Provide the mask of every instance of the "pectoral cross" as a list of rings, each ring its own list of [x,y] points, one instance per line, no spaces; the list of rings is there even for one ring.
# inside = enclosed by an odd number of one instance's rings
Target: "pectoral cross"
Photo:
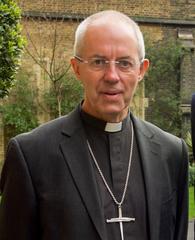
[[[105,221],[108,223],[119,223],[121,236],[121,240],[124,240],[123,225],[124,222],[129,222],[133,221],[134,223],[135,219],[136,218],[123,217],[122,214],[122,209],[121,205],[118,205],[118,216],[119,214],[118,218],[114,218],[108,219]]]

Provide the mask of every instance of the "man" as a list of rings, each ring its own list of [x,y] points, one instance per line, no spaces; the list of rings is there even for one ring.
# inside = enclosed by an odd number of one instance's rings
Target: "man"
[[[142,80],[150,62],[145,58],[143,37],[137,25],[124,14],[114,11],[103,11],[89,17],[80,24],[76,32],[74,51],[74,57],[70,60],[77,78],[84,85],[84,100],[73,112],[66,116],[43,125],[29,133],[18,136],[12,139],[9,144],[1,179],[2,200],[0,210],[0,240],[29,240],[33,239],[50,240],[78,240],[82,239],[97,240],[186,240],[188,215],[187,207],[188,203],[187,190],[187,151],[183,140],[164,132],[151,124],[137,119],[129,111],[129,105],[138,83]]]

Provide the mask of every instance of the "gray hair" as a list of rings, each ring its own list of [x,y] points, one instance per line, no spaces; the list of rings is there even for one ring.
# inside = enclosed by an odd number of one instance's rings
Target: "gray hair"
[[[115,21],[117,19],[121,22],[130,26],[134,33],[137,41],[138,47],[138,51],[140,59],[141,60],[143,60],[145,57],[145,47],[144,42],[143,35],[139,27],[135,21],[134,21],[126,15],[120,12],[112,10],[105,10],[107,11],[102,11],[94,14],[88,17],[83,21],[79,24],[75,33],[74,53],[74,55],[79,55],[79,53],[80,53],[84,43],[83,40],[88,27],[94,23],[97,20],[101,19],[105,21],[107,19],[105,18],[114,17]]]

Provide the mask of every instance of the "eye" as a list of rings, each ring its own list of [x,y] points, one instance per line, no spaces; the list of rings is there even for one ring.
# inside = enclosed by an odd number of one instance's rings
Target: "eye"
[[[106,62],[106,60],[104,59],[98,58],[94,58],[93,60],[92,58],[90,62],[91,66],[96,67],[100,67],[105,66]]]
[[[133,68],[134,65],[131,61],[127,60],[123,59],[125,60],[119,60],[118,63],[119,67],[122,68],[126,69]]]

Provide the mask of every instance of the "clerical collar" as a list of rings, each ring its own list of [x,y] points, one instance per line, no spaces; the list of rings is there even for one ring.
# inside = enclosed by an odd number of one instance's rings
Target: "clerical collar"
[[[129,114],[122,122],[116,123],[110,123],[97,118],[87,113],[81,108],[81,112],[80,110],[82,121],[83,119],[84,123],[91,125],[93,127],[97,128],[101,130],[109,133],[113,133],[121,131],[126,128],[127,121],[129,118]]]
[[[117,132],[122,130],[122,122],[116,123],[111,123],[107,122],[105,126],[105,132]]]

